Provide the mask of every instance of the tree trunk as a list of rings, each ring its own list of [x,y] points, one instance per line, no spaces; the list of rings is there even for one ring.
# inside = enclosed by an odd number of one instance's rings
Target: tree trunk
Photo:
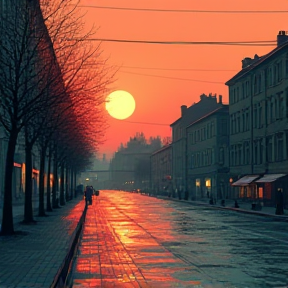
[[[64,176],[65,172],[64,174],[64,161],[62,161],[61,164],[61,170],[60,174],[61,172],[60,179],[60,205],[63,206],[65,205],[64,188],[65,184],[64,180],[65,182]],[[66,192],[67,194],[67,191]]]
[[[54,149],[56,149],[55,151],[53,163],[53,178],[52,195],[52,207],[53,209],[58,208],[60,208],[59,203],[58,195],[56,195],[58,192],[58,165],[57,152],[57,148]]]
[[[25,153],[26,151],[25,160],[26,169],[25,172],[25,197],[24,214],[24,218],[23,223],[29,224],[30,223],[34,223],[35,221],[33,218],[32,194],[32,146],[30,145],[26,142]]]
[[[77,194],[77,188],[76,190],[77,185],[76,180],[77,182],[77,173],[74,169],[73,175],[74,173],[74,185],[75,191],[74,189],[75,193],[75,199],[78,195]]]
[[[47,176],[47,194],[46,209],[48,212],[52,212],[53,210],[52,211],[51,198],[51,190],[50,181],[51,165],[51,158],[52,156],[51,149],[49,149],[48,163]]]
[[[45,212],[44,195],[44,180],[45,165],[46,151],[46,147],[42,147],[41,149],[40,156],[40,162],[39,181],[39,207],[38,216],[46,216]]]
[[[67,202],[71,199],[69,187],[68,182],[69,184],[69,171],[68,167],[66,167],[66,171],[65,184],[66,196],[65,194],[66,198],[65,196],[66,200],[65,198],[66,202]]]
[[[4,198],[3,211],[1,230],[1,234],[0,235],[10,235],[14,234],[13,214],[12,203],[12,178],[14,166],[14,156],[18,133],[13,131],[10,133],[7,152],[6,158],[5,171]]]
[[[75,189],[73,181],[74,177],[73,179],[74,173],[73,175],[73,170],[71,167],[70,172],[70,190],[71,200],[73,199],[74,195],[73,191],[74,192],[76,188]]]

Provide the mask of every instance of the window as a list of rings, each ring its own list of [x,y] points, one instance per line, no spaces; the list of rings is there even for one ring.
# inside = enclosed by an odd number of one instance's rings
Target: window
[[[264,151],[263,153],[264,149],[263,140],[262,138],[259,142],[259,164],[262,164],[263,162],[263,155]]]
[[[250,88],[249,85],[250,85],[249,81],[246,81],[246,98],[250,96],[250,91],[249,93]]]
[[[245,143],[244,141],[244,164],[250,164],[250,144],[247,140]]]
[[[224,154],[224,149],[225,148],[221,147],[219,149],[219,164],[222,165],[223,165],[225,161]]]
[[[242,144],[238,145],[238,158],[239,156],[238,163],[240,165],[242,165],[243,161],[242,163]]]
[[[212,138],[215,134],[215,128],[213,120],[211,123],[211,136]]]
[[[268,137],[266,141],[267,151],[266,159],[268,162],[272,162],[272,138],[270,137]]]
[[[230,166],[235,166],[235,156],[234,145],[233,145],[229,148],[231,148],[230,157],[231,161]]]
[[[253,108],[253,119],[254,117],[253,122],[253,126],[254,128],[258,128],[258,106],[256,103]]]
[[[263,91],[262,78],[263,72],[261,72],[258,76],[258,92],[262,92]]]
[[[259,104],[259,108],[258,106],[259,110],[258,117],[258,122],[259,128],[262,128],[263,124],[262,126],[262,118],[263,120],[262,116],[263,118],[262,111],[262,107],[260,103]]]
[[[234,134],[234,114],[233,114],[231,115],[230,116],[230,134]]]
[[[249,128],[250,120],[249,110],[248,108],[245,114],[246,114],[246,124],[245,131],[249,131],[250,129],[249,130],[250,126]]]
[[[258,88],[257,75],[254,74],[253,79],[254,77],[253,86],[253,94],[257,94],[258,92]]]
[[[239,87],[237,87],[236,89],[236,93],[237,101],[238,103],[240,99],[238,98],[240,98],[239,95]]]
[[[270,102],[270,122],[271,124],[274,120],[274,106],[273,99],[271,99]]]
[[[283,119],[284,115],[284,107],[285,109],[284,104],[284,100],[281,94],[279,97],[279,119]]]
[[[239,133],[241,130],[240,131],[241,127],[241,123],[240,112],[238,112],[237,115],[237,124],[236,133]]]
[[[279,61],[276,65],[277,69],[276,67],[277,71],[277,82],[279,83],[282,79],[282,61]]]
[[[278,135],[277,133],[276,139],[276,143],[275,147],[276,149],[275,153],[276,155],[275,160],[278,161],[282,161],[284,156],[283,153],[284,148],[283,145],[283,135],[284,134],[280,133]]]
[[[258,164],[258,141],[254,141],[254,159],[253,163],[256,164]]]
[[[273,85],[275,85],[277,83],[278,79],[278,73],[277,66],[278,65],[274,64],[273,69]]]
[[[273,79],[272,68],[270,67],[268,71],[268,78],[269,76],[268,81],[268,85],[271,86],[273,85]]]
[[[228,135],[227,126],[227,121],[224,119],[222,119],[221,122],[221,134],[224,136]]]

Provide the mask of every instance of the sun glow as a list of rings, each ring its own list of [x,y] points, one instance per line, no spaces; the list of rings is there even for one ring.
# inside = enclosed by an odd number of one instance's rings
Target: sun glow
[[[125,91],[121,90],[117,90],[108,95],[106,99],[106,109],[110,115],[114,118],[122,120],[127,118],[131,116],[135,110],[136,104],[135,106],[135,101],[132,95],[129,93]]]

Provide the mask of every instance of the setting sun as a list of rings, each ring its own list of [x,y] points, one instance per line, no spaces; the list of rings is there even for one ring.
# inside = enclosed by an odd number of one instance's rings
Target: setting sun
[[[121,90],[117,90],[108,95],[106,99],[106,109],[110,115],[114,118],[122,120],[127,118],[131,116],[133,113],[135,109],[135,101],[132,95],[129,93],[125,91]]]

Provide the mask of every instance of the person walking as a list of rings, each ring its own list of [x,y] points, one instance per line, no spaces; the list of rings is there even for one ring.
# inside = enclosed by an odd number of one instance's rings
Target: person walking
[[[276,210],[275,214],[278,215],[283,215],[284,213],[284,202],[282,189],[278,188],[280,189],[277,189],[276,196]]]
[[[85,197],[86,199],[86,204],[92,205],[92,201],[93,189],[91,186],[87,186],[86,189]]]

